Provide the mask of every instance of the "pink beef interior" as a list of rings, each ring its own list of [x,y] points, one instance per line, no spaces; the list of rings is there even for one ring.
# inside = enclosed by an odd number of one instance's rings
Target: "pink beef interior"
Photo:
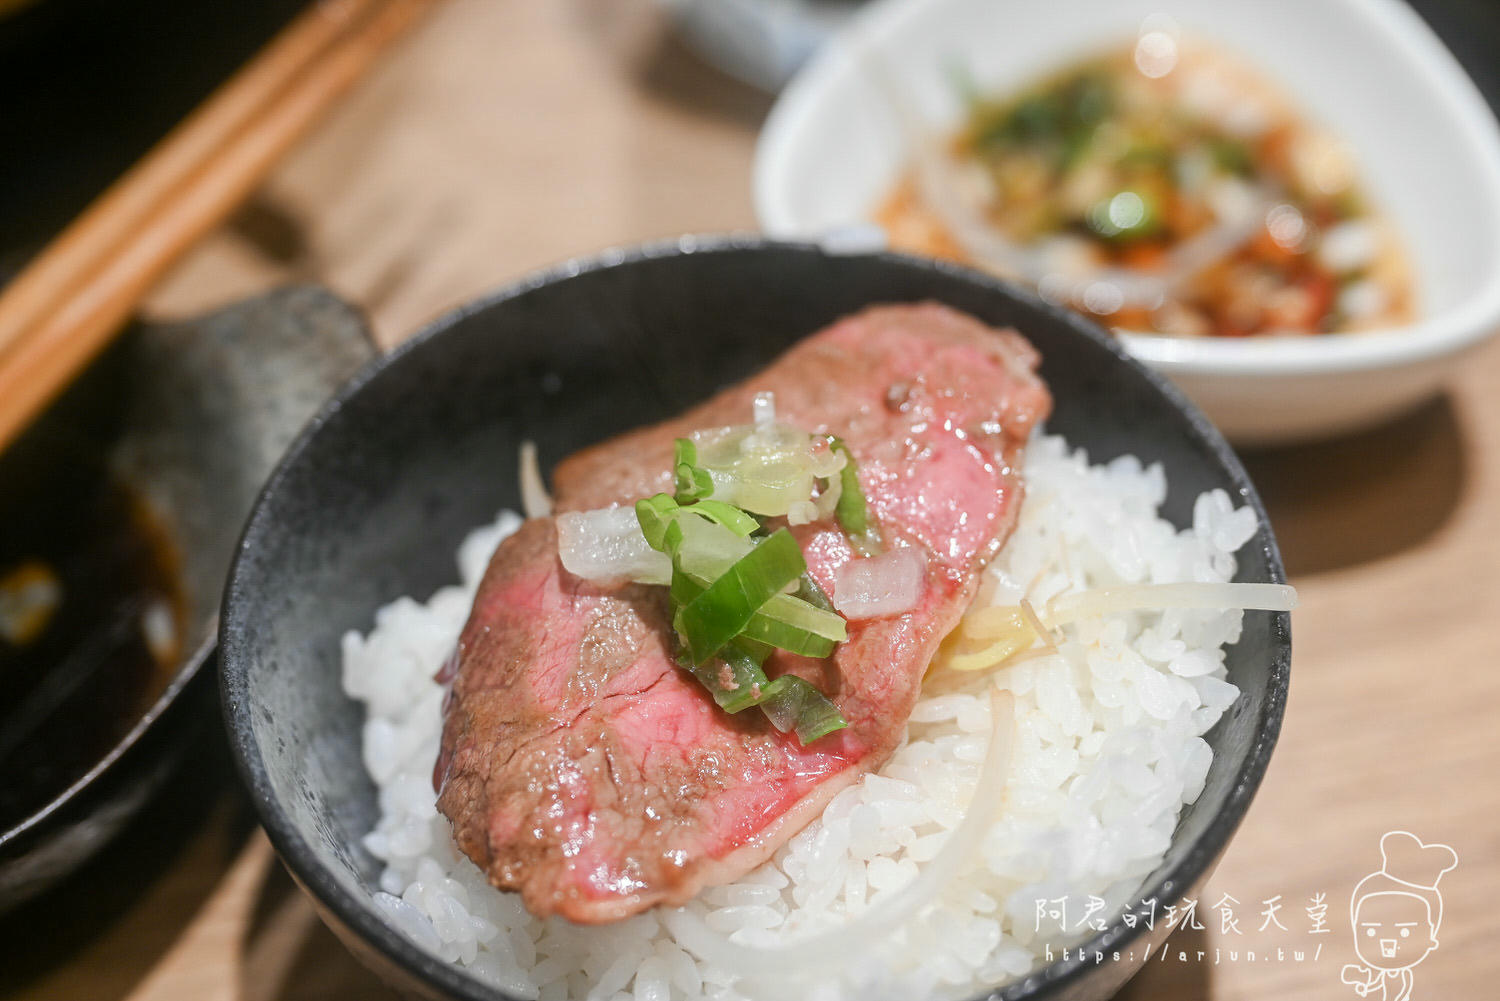
[[[886,543],[921,546],[929,557],[919,606],[900,615],[849,623],[849,637],[826,662],[779,654],[766,665],[772,677],[792,670],[832,697],[850,726],[804,747],[751,710],[732,716],[717,708],[698,682],[674,666],[665,588],[636,585],[600,589],[561,568],[553,519],[533,519],[498,547],[444,679],[452,682],[435,782],[459,847],[501,888],[519,890],[531,911],[587,923],[614,921],[654,905],[683,903],[705,885],[733,880],[761,862],[821,811],[833,794],[888,759],[900,738],[929,660],[973,597],[981,571],[1010,533],[1022,491],[1017,469],[1030,428],[1051,408],[1032,347],[1014,331],[997,331],[940,304],[871,307],[802,341],[763,372],[674,420],[623,435],[569,457],[555,472],[555,505],[560,512],[626,504],[671,487],[672,441],[698,429],[749,422],[753,394],[772,390],[781,422],[842,436],[858,460],[862,486]],[[838,527],[819,523],[795,530],[812,573],[832,593],[835,568],[854,556]]]

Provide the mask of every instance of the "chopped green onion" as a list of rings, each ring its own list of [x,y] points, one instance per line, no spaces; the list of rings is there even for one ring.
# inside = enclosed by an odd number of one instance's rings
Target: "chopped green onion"
[[[829,445],[834,452],[843,454],[847,462],[840,471],[841,491],[835,510],[837,520],[846,533],[853,537],[864,539],[868,543],[879,545],[868,523],[867,503],[858,479],[858,468],[855,458],[844,442],[836,436],[829,436]]]
[[[705,588],[755,548],[755,540],[738,535],[724,526],[700,518],[684,517],[676,520],[668,529],[666,535],[667,550],[676,567],[698,580]]]
[[[847,638],[846,620],[830,607],[824,608],[819,604],[802,597],[800,592],[795,594],[776,593],[762,604],[756,612],[755,618],[788,626],[834,642],[842,641]],[[697,568],[679,566],[673,574],[673,600],[683,604],[689,603],[714,582],[717,575],[697,572]],[[753,618],[750,627],[759,632],[774,632],[769,626],[755,624]],[[826,595],[809,577],[809,581],[824,601],[828,601]]]
[[[744,630],[758,610],[802,574],[807,569],[800,548],[788,530],[781,529],[759,544],[715,579],[704,592],[681,609],[681,631],[694,663],[699,665],[716,654],[730,640]]]
[[[757,705],[780,732],[794,731],[803,745],[847,726],[847,722],[831,701],[803,678],[788,674],[770,682],[757,658],[737,640],[726,645],[721,653],[721,659],[695,666],[686,654],[679,659],[680,665],[694,675],[709,691],[719,707],[733,714]]]
[[[803,744],[848,725],[832,702],[807,681],[790,675],[769,682],[762,665],[775,649],[817,658],[828,657],[847,635],[846,623],[809,572],[797,541],[783,528],[762,539],[763,520],[754,515],[777,516],[791,503],[805,503],[819,477],[831,491],[825,502],[857,544],[867,545],[871,532],[852,456],[841,440],[829,437],[830,452],[820,455],[806,446],[812,438],[789,427],[728,428],[709,438],[710,455],[701,467],[697,442],[679,438],[674,445],[674,494],[661,493],[637,501],[633,509],[647,545],[671,559],[670,593],[674,627],[683,649],[678,662],[702,683],[720,707],[733,714],[758,705],[781,732],[794,730]],[[713,498],[717,486],[725,496]]]
[[[638,500],[635,505],[636,514],[643,534],[649,546],[657,551],[666,552],[665,533],[675,518],[678,505],[672,497],[663,492],[649,497]]]
[[[680,438],[674,442],[674,462],[675,500],[680,504],[684,504],[707,497],[713,492],[713,484],[708,472],[698,467],[698,459],[696,446],[691,440]]]
[[[757,664],[762,664],[775,652],[776,648],[752,639],[742,634],[729,645],[738,648],[754,659]]]
[[[707,499],[702,499],[682,510],[686,513],[698,515],[727,528],[742,537],[747,537],[762,528],[760,522],[752,516],[732,505],[719,501]]]
[[[695,666],[686,654],[679,658],[679,665],[690,671],[709,691],[719,707],[733,715],[759,704],[769,683],[759,661],[733,641],[722,650],[720,658]]]
[[[679,569],[674,569],[670,586],[670,597],[674,606],[686,606],[706,589],[706,585],[701,583],[691,575]]]
[[[826,611],[792,595],[778,593],[760,609],[760,614],[766,618],[813,634],[831,641],[843,641],[847,636],[845,620],[836,612]]]
[[[758,642],[770,645],[799,655],[817,658],[822,658],[832,655],[837,641],[816,634],[806,629],[790,625],[764,615],[756,615],[749,620],[743,630],[742,635]]]
[[[759,661],[732,641],[720,651],[720,660],[731,673],[736,686],[733,690],[715,692],[715,701],[729,713],[736,713],[759,703],[768,685],[767,678]]]
[[[760,707],[773,725],[782,732],[794,729],[801,744],[805,745],[821,737],[846,727],[847,722],[831,701],[806,680],[794,675],[784,675],[763,689]]]
[[[735,642],[760,647],[762,661],[772,647],[805,656],[821,658],[831,655],[837,642],[844,640],[847,634],[844,620],[835,613],[823,611],[791,595],[776,595],[750,618]],[[691,602],[706,589],[708,581],[689,573],[677,572],[672,576],[671,599],[679,608]],[[674,617],[674,626],[681,634],[680,619]]]
[[[756,519],[731,505],[711,500],[703,500],[683,506],[670,495],[661,493],[636,502],[635,509],[645,539],[652,549],[672,554],[680,544],[681,536],[670,531],[683,515],[695,515],[707,522],[726,528],[739,538],[746,538],[762,527]]]
[[[835,610],[831,599],[809,572],[804,572],[801,577],[799,586],[794,596],[824,611],[831,613]]]

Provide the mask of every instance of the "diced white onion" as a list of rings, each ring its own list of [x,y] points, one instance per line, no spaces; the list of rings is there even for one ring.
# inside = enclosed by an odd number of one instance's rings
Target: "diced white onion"
[[[560,558],[564,568],[574,575],[599,583],[617,583],[623,580],[633,580],[641,583],[666,585],[671,583],[672,566],[669,556],[651,549],[642,533],[633,507],[623,506],[582,512],[564,512],[557,517]]]
[[[521,443],[519,453],[519,482],[523,512],[527,518],[545,517],[551,513],[552,503],[540,473],[535,443],[530,440],[526,440]]]
[[[1389,298],[1384,288],[1376,282],[1367,279],[1350,283],[1339,292],[1337,299],[1337,309],[1352,320],[1366,320],[1378,314],[1388,306]]]
[[[814,491],[817,461],[812,452],[811,439],[807,433],[785,425],[771,423],[728,427],[696,432],[691,436],[698,448],[698,464],[708,471],[713,484],[712,497],[754,513],[769,516],[785,516],[793,504],[811,499]]]
[[[819,516],[823,518],[830,518],[835,515],[838,503],[842,495],[843,483],[842,476],[834,475],[827,480],[827,484],[819,494],[815,502]]]
[[[1317,252],[1320,262],[1331,270],[1341,274],[1355,271],[1368,266],[1373,262],[1379,251],[1379,234],[1375,226],[1368,221],[1351,220],[1336,224],[1323,232]]]
[[[763,516],[789,516],[796,509],[793,525],[817,520],[802,503],[814,501],[815,489],[822,483],[823,489],[816,502],[819,517],[830,516],[838,497],[837,477],[848,461],[845,455],[826,446],[825,440],[789,425],[776,423],[773,394],[763,393],[754,397],[755,423],[698,430],[690,436],[697,448],[697,464],[708,473],[712,482],[712,498]]]
[[[676,521],[683,535],[679,551],[682,568],[687,573],[711,580],[719,577],[731,566],[750,552],[754,544],[725,527],[698,517],[683,517]]]
[[[793,526],[809,524],[820,519],[820,509],[816,503],[806,500],[800,500],[793,503],[788,509],[787,516],[788,523]]]
[[[768,391],[755,394],[752,403],[753,422],[757,428],[765,429],[775,424],[776,416],[774,393]]]
[[[827,479],[836,478],[847,464],[848,460],[844,452],[830,449],[812,452],[811,470],[816,477]]]
[[[729,469],[707,467],[714,488],[711,497],[753,513],[772,517],[786,515],[795,503],[808,500],[813,494],[814,478],[806,468],[789,461],[766,462],[762,463],[746,460]]]
[[[836,609],[850,619],[865,619],[899,614],[916,606],[923,594],[926,566],[926,552],[915,547],[900,546],[874,557],[851,560],[835,569],[833,601]]]
[[[1130,585],[1068,593],[1056,597],[1048,603],[1046,623],[1054,627],[1085,618],[1126,612],[1176,609],[1251,609],[1275,611],[1289,611],[1296,607],[1298,600],[1296,590],[1289,585],[1262,583],[1171,583],[1161,584]]]

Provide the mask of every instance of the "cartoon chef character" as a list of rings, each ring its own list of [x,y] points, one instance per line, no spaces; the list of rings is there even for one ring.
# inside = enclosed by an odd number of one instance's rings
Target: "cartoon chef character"
[[[1442,876],[1457,865],[1456,852],[1445,844],[1425,844],[1408,831],[1391,831],[1381,838],[1382,868],[1359,881],[1351,897],[1351,918],[1359,963],[1344,965],[1340,978],[1361,997],[1376,997],[1389,1001],[1410,1001],[1413,987],[1413,968],[1438,946],[1437,933],[1442,917],[1442,899],[1437,887]]]

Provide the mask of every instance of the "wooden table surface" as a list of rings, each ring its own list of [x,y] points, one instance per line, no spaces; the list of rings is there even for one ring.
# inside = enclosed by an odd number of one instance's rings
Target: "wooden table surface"
[[[1443,397],[1395,424],[1345,440],[1245,456],[1267,502],[1303,604],[1294,616],[1294,681],[1284,730],[1264,786],[1198,905],[1204,930],[1181,930],[1122,996],[1165,1000],[1354,997],[1338,973],[1353,957],[1348,899],[1361,876],[1378,868],[1380,835],[1397,828],[1455,847],[1460,865],[1443,880],[1441,946],[1416,969],[1416,998],[1494,998],[1500,979],[1500,951],[1492,942],[1500,900],[1500,673],[1492,644],[1500,625],[1500,349],[1477,354]],[[537,266],[605,246],[682,233],[754,228],[749,189],[753,143],[768,100],[703,66],[670,39],[646,0],[450,0],[278,170],[246,211],[189,257],[150,299],[152,314],[189,314],[292,279],[321,281],[368,312],[381,344],[391,345],[443,310]],[[231,779],[221,738],[208,738],[177,786],[77,881],[0,923],[0,997],[7,1001],[367,999],[391,995],[344,952],[281,870]],[[1322,893],[1329,933],[1312,935],[1306,908]],[[1263,917],[1276,897],[1275,924]]]

